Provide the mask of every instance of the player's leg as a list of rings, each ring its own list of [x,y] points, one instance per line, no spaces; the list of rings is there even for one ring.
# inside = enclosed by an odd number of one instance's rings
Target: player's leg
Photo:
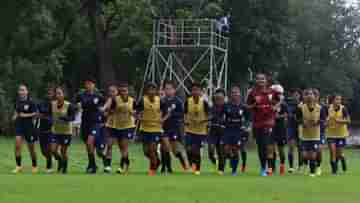
[[[196,174],[194,175],[200,175],[201,167],[201,154],[202,136],[204,135],[192,135],[192,153],[191,151],[193,163],[195,165],[194,169],[195,169],[194,173]]]
[[[340,160],[341,162],[341,164],[343,172],[346,172],[347,170],[347,165],[346,158],[344,152],[344,150],[343,150],[346,144],[346,140],[344,139],[339,139],[337,145],[337,160]]]
[[[195,171],[195,167],[192,157],[193,159],[192,152],[192,138],[191,134],[186,134],[185,137],[185,146],[187,157],[188,157],[189,165],[190,166],[192,167],[193,171]]]
[[[121,153],[120,168],[123,171],[118,171],[121,173],[127,174],[129,170],[130,165],[129,154],[129,149],[128,151],[129,145],[129,139],[125,138],[123,138],[118,141],[119,148]]]
[[[261,170],[261,176],[267,176],[266,169],[267,156],[266,149],[267,151],[266,144],[264,137],[264,133],[263,130],[259,129],[254,129],[254,133],[257,145],[258,157],[260,162]]]
[[[248,137],[249,137],[248,133],[247,133],[243,135],[241,141],[240,147],[240,151],[242,163],[241,168],[241,172],[244,173],[246,172],[247,164],[247,149]]]
[[[109,128],[107,128],[105,132],[106,132],[106,146],[107,144],[105,155],[105,163],[104,172],[106,173],[110,173],[112,169],[111,170],[112,160],[112,154],[114,142],[117,142],[117,138],[115,136],[114,132],[112,132],[113,130]]]
[[[61,172],[64,174],[66,174],[68,170],[68,149],[71,144],[71,136],[63,136],[60,145],[60,151],[62,159],[62,168]]]
[[[166,171],[170,173],[172,173],[171,160],[171,154],[170,156],[171,147],[169,139],[169,137],[165,136],[164,135],[161,139],[161,162],[162,164],[161,173],[166,173]]]
[[[232,144],[231,149],[231,159],[230,163],[232,170],[232,176],[237,176],[237,173],[239,161],[239,145],[237,144]]]
[[[51,173],[52,167],[52,159],[50,155],[49,148],[49,133],[46,133],[42,132],[39,137],[39,140],[41,152],[44,157],[46,160],[46,169],[48,173]]]
[[[87,136],[86,145],[86,147],[88,155],[89,165],[88,163],[87,173],[93,174],[96,173],[97,168],[95,158],[95,136],[90,134],[90,135]]]
[[[61,154],[59,154],[58,147],[59,147],[58,143],[58,139],[57,137],[59,136],[55,135],[51,135],[49,147],[50,153],[53,158],[54,156],[54,159],[58,162],[58,166],[57,171],[60,172],[61,172],[62,168],[62,162],[63,164]]]
[[[148,152],[150,160],[150,168],[149,175],[151,176],[155,175],[157,170],[161,163],[160,159],[158,158],[157,149],[157,142],[150,142],[148,145]]]
[[[337,159],[337,155],[336,142],[335,144],[334,140],[330,139],[329,138],[328,143],[330,155],[330,164],[333,176],[334,175],[338,174],[337,173],[338,168]]]
[[[317,162],[316,164],[318,152],[319,149],[313,149],[310,153],[309,167],[310,169],[310,176],[316,176],[316,170]]]
[[[286,161],[285,154],[285,143],[281,142],[279,142],[278,144],[277,142],[277,147],[279,155],[280,163],[280,175],[285,175],[285,169],[286,171],[285,164],[285,159]]]
[[[225,168],[225,159],[224,144],[221,143],[223,142],[221,142],[216,145],[216,149],[218,160],[218,169],[217,167],[218,172],[220,175],[224,174]]]
[[[170,142],[173,154],[175,154],[175,157],[179,160],[184,171],[187,171],[190,167],[188,159],[186,155],[186,151],[185,148],[181,142],[175,139],[173,140],[170,141]]]
[[[295,171],[294,166],[294,156],[296,148],[296,141],[293,139],[289,139],[288,142],[288,155],[289,169],[289,173],[293,173]]]
[[[38,172],[37,161],[37,155],[35,147],[35,142],[37,141],[37,137],[33,134],[33,129],[28,129],[26,133],[25,134],[25,139],[27,143],[28,151],[29,149],[30,156],[32,163],[32,173],[36,173]]]
[[[209,140],[208,147],[208,156],[210,161],[216,170],[217,170],[217,161],[218,161],[216,157],[216,146],[213,142]]]
[[[17,134],[15,138],[15,155],[16,167],[13,171],[13,173],[19,173],[21,172],[23,167],[22,166],[22,150],[23,140],[23,136],[18,134]]]

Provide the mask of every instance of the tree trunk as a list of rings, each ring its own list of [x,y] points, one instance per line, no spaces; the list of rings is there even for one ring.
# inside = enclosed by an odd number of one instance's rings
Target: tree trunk
[[[114,65],[113,67],[112,61],[111,46],[110,48],[111,41],[106,33],[104,17],[99,10],[99,4],[98,0],[92,0],[89,6],[89,20],[94,36],[96,47],[97,65],[98,67],[96,76],[100,81],[101,87],[106,87],[116,81],[115,74]]]

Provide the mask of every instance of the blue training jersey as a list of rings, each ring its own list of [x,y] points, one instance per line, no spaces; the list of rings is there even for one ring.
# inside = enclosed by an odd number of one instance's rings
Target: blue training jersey
[[[229,103],[225,105],[225,127],[228,128],[234,128],[243,129],[249,127],[250,123],[250,113],[246,107],[244,105],[240,104],[241,105]]]
[[[85,92],[80,94],[79,94],[76,99],[76,103],[80,103],[83,111],[82,114],[82,122],[87,123],[93,124],[102,123],[104,119],[103,114],[100,110],[101,109],[99,108],[103,106],[105,102],[105,98],[99,93],[91,93]]]
[[[164,131],[179,130],[183,121],[184,115],[184,105],[181,99],[177,97],[164,97],[162,100],[161,104],[161,109],[164,115],[171,113],[168,115],[170,115],[168,119],[163,123],[163,127]]]

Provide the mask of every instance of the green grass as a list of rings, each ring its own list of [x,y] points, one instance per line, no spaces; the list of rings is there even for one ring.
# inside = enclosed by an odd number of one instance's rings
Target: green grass
[[[214,174],[206,158],[204,162],[204,169],[201,176],[195,176],[178,172],[171,176],[146,177],[147,162],[141,153],[141,146],[131,146],[132,167],[130,176],[122,176],[115,174],[108,175],[101,172],[96,175],[84,175],[84,167],[87,165],[85,147],[76,140],[71,147],[70,173],[66,175],[49,175],[42,173],[35,175],[30,174],[30,163],[26,149],[23,150],[23,155],[25,170],[24,174],[14,175],[9,173],[14,168],[13,145],[13,140],[7,139],[0,139],[0,203],[40,203],[44,202],[48,203],[97,202],[110,202],[133,203],[143,202],[160,203],[174,202],[185,203],[200,203],[217,202],[221,203],[232,202],[242,202],[246,203],[253,202],[269,203],[276,202],[285,203],[289,202],[300,203],[304,202],[309,203],[336,203],[342,202],[347,203],[358,202],[360,173],[360,152],[355,150],[347,150],[350,171],[345,175],[334,177],[329,174],[328,156],[324,157],[323,169],[324,173],[323,177],[312,178],[299,175],[287,175],[283,177],[258,177],[258,165],[255,151],[249,154],[249,173],[235,177],[228,175],[221,177]],[[118,165],[119,157],[115,156],[114,166]],[[43,158],[41,158],[40,167],[44,166]],[[117,154],[115,147],[113,152]],[[177,164],[177,171],[180,171]]]

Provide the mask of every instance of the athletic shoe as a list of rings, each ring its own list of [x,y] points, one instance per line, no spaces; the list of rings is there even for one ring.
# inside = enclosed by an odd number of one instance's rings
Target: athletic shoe
[[[23,171],[23,167],[19,166],[15,166],[17,167],[12,171],[13,174],[17,174],[22,172]]]
[[[197,168],[196,165],[197,164],[192,164],[192,172],[195,173]]]
[[[317,167],[316,170],[316,174],[317,176],[321,176],[322,172],[321,167]]]
[[[154,170],[149,170],[148,172],[148,176],[155,176],[156,175],[156,171]]]
[[[285,170],[286,172],[285,166],[286,165],[282,164],[280,166],[280,175],[283,176],[285,175]]]
[[[193,173],[197,176],[201,175],[201,172],[200,171],[196,171]]]
[[[268,168],[267,172],[267,176],[273,176],[273,169],[272,168]]]
[[[126,171],[122,168],[120,166],[116,171],[116,173],[121,174],[122,174]]]
[[[222,171],[217,171],[217,173],[219,176],[223,176],[224,174],[224,172]]]
[[[236,176],[238,176],[238,174],[235,170],[235,172],[232,172],[231,175],[235,177]]]
[[[48,174],[52,174],[54,172],[53,169],[46,169],[45,173],[46,172]]]
[[[32,167],[32,174],[37,174],[39,171],[38,167]]]
[[[86,172],[88,174],[96,174],[97,168],[98,167],[91,167],[87,169]]]
[[[312,177],[316,177],[316,174],[311,174],[308,176]]]
[[[246,166],[242,166],[241,168],[241,172],[244,173],[246,172]]]
[[[260,176],[265,177],[267,177],[268,176],[267,171],[266,169],[262,169],[260,173]]]
[[[108,166],[104,168],[104,173],[111,173],[112,172],[112,168],[109,166]]]
[[[295,171],[295,169],[293,168],[289,168],[288,173],[294,173]]]

